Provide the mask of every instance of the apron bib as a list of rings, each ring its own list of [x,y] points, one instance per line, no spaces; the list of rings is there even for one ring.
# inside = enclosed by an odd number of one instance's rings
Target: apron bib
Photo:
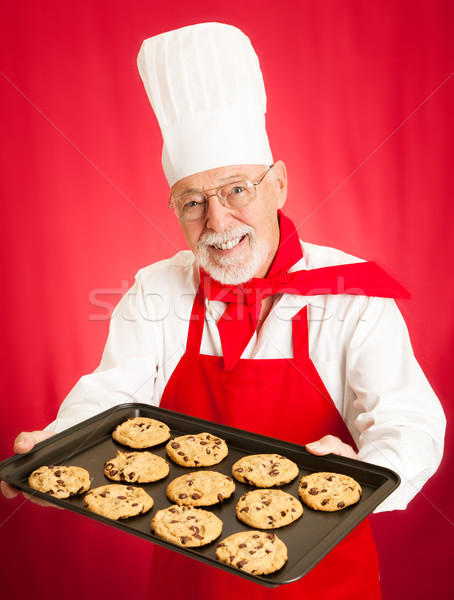
[[[293,359],[240,359],[232,370],[225,370],[223,357],[200,355],[205,315],[205,297],[200,287],[193,305],[186,350],[166,386],[160,406],[175,411],[303,445],[331,433],[354,447],[354,442],[309,356],[308,343],[307,305],[293,319]],[[212,598],[218,600],[230,600],[234,598],[286,600],[320,597],[324,600],[376,600],[381,599],[378,558],[369,523],[366,519],[360,524],[305,576],[296,582],[273,588],[267,588],[158,546],[154,546],[150,575],[150,598],[173,600],[180,600],[185,594],[195,598]]]

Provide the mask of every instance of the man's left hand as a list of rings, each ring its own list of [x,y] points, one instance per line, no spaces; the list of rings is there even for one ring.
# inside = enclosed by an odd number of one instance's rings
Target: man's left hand
[[[341,456],[352,458],[357,458],[357,454],[352,447],[344,443],[338,438],[328,434],[319,440],[306,445],[306,449],[313,455],[322,456],[332,453]]]

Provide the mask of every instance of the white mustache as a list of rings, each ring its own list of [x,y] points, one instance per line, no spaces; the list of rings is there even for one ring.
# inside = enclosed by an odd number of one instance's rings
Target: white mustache
[[[201,235],[197,244],[199,248],[227,243],[231,241],[239,239],[246,235],[250,237],[252,243],[254,240],[254,230],[252,227],[244,225],[245,226],[237,226],[224,230],[221,232],[206,232]]]

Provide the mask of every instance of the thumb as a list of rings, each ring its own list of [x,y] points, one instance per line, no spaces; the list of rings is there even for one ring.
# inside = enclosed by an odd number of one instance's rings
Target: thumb
[[[53,435],[53,432],[43,431],[35,431],[33,432],[23,432],[18,435],[15,441],[14,446],[14,451],[20,454],[28,452],[35,446],[35,444]]]

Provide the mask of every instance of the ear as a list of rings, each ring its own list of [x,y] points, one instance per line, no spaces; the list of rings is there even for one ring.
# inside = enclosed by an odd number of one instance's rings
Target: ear
[[[283,161],[280,160],[275,163],[273,167],[273,171],[274,179],[276,183],[276,188],[278,191],[279,196],[278,201],[278,209],[282,208],[285,203],[287,196],[287,174],[285,165]]]

